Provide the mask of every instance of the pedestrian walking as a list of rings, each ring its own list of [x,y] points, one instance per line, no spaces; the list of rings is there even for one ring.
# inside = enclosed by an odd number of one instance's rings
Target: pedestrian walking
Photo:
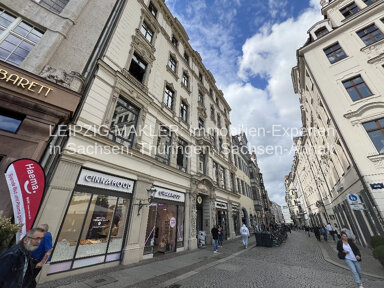
[[[223,228],[220,224],[218,227],[218,245],[219,247],[223,247]]]
[[[211,231],[212,237],[214,241],[214,245],[213,252],[215,253],[219,253],[217,252],[218,244],[218,230],[216,226],[217,225],[214,225]]]
[[[247,248],[248,244],[248,238],[250,235],[249,231],[245,224],[243,223],[242,227],[240,228],[240,232],[242,236],[242,240],[244,248]]]
[[[347,234],[348,238],[348,239],[355,240],[356,240],[356,238],[354,234],[346,227],[345,227],[341,229],[341,232],[345,232]]]
[[[44,236],[39,245],[37,249],[31,252],[31,256],[35,265],[34,273],[36,278],[42,267],[48,259],[53,249],[52,240],[52,236],[50,232],[48,232],[49,228],[50,227],[46,224],[42,224],[37,227],[44,231]]]
[[[315,236],[318,241],[321,241],[320,234],[320,228],[316,226],[316,227],[313,228]]]
[[[333,226],[329,223],[328,223],[326,227],[327,230],[330,235],[332,236],[334,242],[335,240],[335,230]]]
[[[305,232],[308,236],[309,238],[310,236],[310,230],[308,226],[305,226]]]
[[[32,251],[38,248],[39,245],[44,236],[44,231],[39,228],[34,228],[29,230],[20,242],[0,255],[0,288],[35,288],[36,283],[33,271],[34,267],[31,256]]]
[[[321,228],[321,232],[325,241],[327,241],[327,230],[325,226],[322,226]]]
[[[361,260],[361,256],[360,252],[358,248],[355,244],[352,239],[349,239],[346,232],[341,232],[341,239],[337,243],[338,256],[340,259],[344,259],[346,263],[350,269],[353,275],[353,277],[359,288],[363,288],[361,277],[361,266],[360,262]]]

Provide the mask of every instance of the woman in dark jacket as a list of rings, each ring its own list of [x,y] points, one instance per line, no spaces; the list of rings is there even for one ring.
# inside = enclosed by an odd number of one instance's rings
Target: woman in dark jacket
[[[361,273],[361,267],[360,263],[361,259],[361,255],[359,250],[352,240],[348,238],[347,234],[345,232],[341,232],[341,240],[339,240],[337,244],[338,256],[340,259],[344,259],[346,263],[352,272],[354,279],[358,286],[358,287],[362,288]]]

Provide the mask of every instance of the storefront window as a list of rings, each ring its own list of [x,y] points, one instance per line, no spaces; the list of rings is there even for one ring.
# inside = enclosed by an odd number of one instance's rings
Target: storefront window
[[[178,206],[177,225],[177,248],[185,246],[183,245],[184,233],[184,207],[182,206]]]
[[[68,260],[72,259],[75,253],[75,251],[85,215],[91,198],[91,194],[78,192],[75,192],[70,203],[61,231],[58,237],[57,243],[52,257],[52,262],[56,262]]]
[[[63,225],[60,232],[54,249],[51,266],[58,267],[52,269],[52,273],[105,262],[119,260],[130,203],[130,199],[116,196],[112,196],[79,192],[75,192],[70,203]],[[68,265],[63,266],[55,263],[70,260]]]
[[[184,219],[184,207],[177,205],[161,203],[153,203],[149,208],[149,212],[145,242],[144,254],[155,253],[153,254],[172,252],[176,251],[176,247],[183,247]]]

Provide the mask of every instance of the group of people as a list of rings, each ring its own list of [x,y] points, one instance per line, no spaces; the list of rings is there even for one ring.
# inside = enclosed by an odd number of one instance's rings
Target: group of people
[[[304,226],[305,233],[306,233],[309,238],[310,236],[310,232],[313,232],[318,241],[321,241],[321,236],[323,236],[324,241],[328,241],[328,235],[330,235],[332,237],[333,241],[336,241],[336,237],[337,235],[340,240],[340,235],[337,233],[336,224],[333,227],[329,222],[327,225],[310,227],[308,226]]]
[[[213,249],[213,253],[218,253],[218,247],[223,247],[223,235],[224,231],[222,226],[221,225],[215,226],[217,225],[213,225],[213,227],[211,230],[212,238],[214,241]],[[248,248],[248,239],[250,235],[249,230],[245,224],[243,223],[242,227],[240,229],[240,233],[242,237],[242,241],[244,248]]]
[[[49,258],[52,251],[52,235],[48,231],[48,224],[43,224],[28,231],[18,244],[10,248],[0,255],[0,288],[12,287],[13,288],[34,288],[37,284],[35,279],[42,267]]]

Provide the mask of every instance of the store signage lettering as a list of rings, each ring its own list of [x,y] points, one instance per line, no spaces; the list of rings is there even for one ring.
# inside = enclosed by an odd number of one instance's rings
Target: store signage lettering
[[[133,189],[134,181],[127,179],[99,172],[86,169],[82,169],[77,184],[87,186],[116,191],[127,193],[132,193]]]
[[[375,184],[370,184],[371,188],[375,190],[376,189],[384,189],[384,183],[373,183]]]
[[[155,186],[156,191],[155,198],[157,198],[174,201],[180,202],[184,202],[185,201],[185,197],[183,193],[178,192],[171,190]]]
[[[227,209],[227,204],[225,203],[215,202],[215,207],[218,208],[223,209]]]
[[[99,183],[104,185],[108,185],[118,187],[127,188],[125,189],[131,188],[131,184],[117,180],[112,179],[98,176],[90,175],[85,175],[85,180],[89,182]]]
[[[36,92],[38,94],[43,94],[46,98],[52,90],[52,89],[40,83],[28,80],[27,78],[22,77],[17,74],[13,73],[9,73],[8,71],[4,69],[0,69],[0,80],[5,81],[3,82],[9,83],[17,87],[21,87],[21,88],[32,92]]]

